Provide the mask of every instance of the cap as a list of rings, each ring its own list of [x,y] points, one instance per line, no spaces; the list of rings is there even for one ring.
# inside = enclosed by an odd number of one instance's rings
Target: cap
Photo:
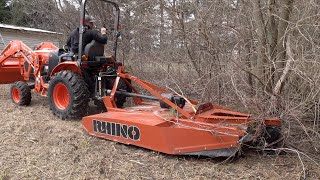
[[[85,22],[89,22],[92,23],[97,21],[92,17],[88,15],[85,15]]]

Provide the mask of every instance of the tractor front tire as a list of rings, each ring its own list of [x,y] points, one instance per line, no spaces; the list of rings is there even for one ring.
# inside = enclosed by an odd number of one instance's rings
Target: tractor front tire
[[[30,104],[31,100],[31,90],[27,83],[26,83],[22,81],[17,81],[19,82],[16,82],[12,85],[10,90],[11,94],[12,101],[20,106],[28,106]]]
[[[61,71],[55,74],[55,75],[50,82],[48,91],[49,101],[50,108],[54,115],[58,117],[63,120],[68,119],[75,119],[82,118],[87,113],[89,98],[89,91],[87,86],[85,82],[82,77],[78,74],[70,71]]]

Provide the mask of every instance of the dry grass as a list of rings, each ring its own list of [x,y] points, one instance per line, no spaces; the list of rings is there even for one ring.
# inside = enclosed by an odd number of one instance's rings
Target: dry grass
[[[295,154],[291,154],[276,156],[270,156],[258,154],[254,152],[246,152],[244,156],[232,162],[224,163],[223,159],[213,159],[182,156],[175,156],[167,155],[132,146],[128,146],[105,140],[89,136],[82,129],[80,121],[62,121],[53,116],[49,110],[46,98],[33,94],[32,103],[30,107],[18,107],[11,103],[9,92],[9,86],[0,86],[1,93],[0,98],[1,123],[0,134],[0,179],[113,179],[298,179],[303,177],[303,173],[301,163]],[[310,162],[305,162],[306,176],[312,179],[320,179],[320,169]]]

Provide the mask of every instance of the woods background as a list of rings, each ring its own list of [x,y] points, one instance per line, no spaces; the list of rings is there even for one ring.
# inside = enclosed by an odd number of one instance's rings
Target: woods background
[[[273,116],[281,117],[284,122],[283,130],[287,148],[303,152],[313,158],[319,157],[320,143],[320,110],[320,63],[319,41],[320,35],[320,1],[314,0],[299,1],[295,0],[155,0],[118,0],[121,7],[121,26],[122,38],[120,42],[119,59],[123,61],[131,73],[141,78],[174,90],[181,94],[195,98],[203,102],[209,101],[251,113],[257,118]],[[78,8],[81,0],[0,0],[0,22],[4,23],[44,29],[63,33],[66,37],[79,23],[79,15]],[[96,27],[104,26],[112,27],[112,8],[96,0],[89,0],[88,5],[88,13],[97,19]]]

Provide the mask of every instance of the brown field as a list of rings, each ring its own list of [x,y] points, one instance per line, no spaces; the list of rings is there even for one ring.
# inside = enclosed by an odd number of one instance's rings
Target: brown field
[[[288,154],[276,156],[270,156],[256,153],[255,151],[245,152],[243,156],[232,161],[226,162],[222,159],[216,159],[181,156],[172,156],[132,146],[128,146],[106,140],[101,139],[87,135],[82,129],[80,121],[62,121],[52,115],[47,104],[47,98],[33,94],[32,104],[28,107],[18,107],[11,102],[9,91],[9,86],[0,86],[1,93],[0,98],[1,125],[0,132],[0,180],[5,179],[299,179],[305,176],[309,179],[320,179],[320,169],[315,164],[303,158],[304,172],[302,164],[296,154]]]

